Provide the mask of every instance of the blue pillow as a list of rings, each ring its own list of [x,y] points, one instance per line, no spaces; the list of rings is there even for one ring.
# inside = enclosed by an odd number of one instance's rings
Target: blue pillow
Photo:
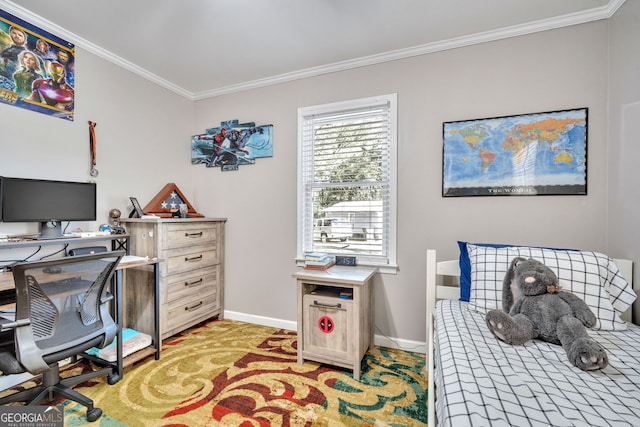
[[[470,300],[471,278],[471,264],[467,248],[467,242],[458,241],[459,251],[460,284],[460,296],[459,300],[469,302]],[[508,244],[498,244],[474,243],[474,245],[479,246],[498,248],[513,246]]]

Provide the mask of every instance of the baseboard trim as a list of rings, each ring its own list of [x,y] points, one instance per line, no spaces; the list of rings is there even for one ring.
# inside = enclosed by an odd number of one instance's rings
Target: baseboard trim
[[[374,334],[374,345],[380,346],[418,353],[426,354],[426,342],[421,342],[397,338],[392,338],[381,335]]]
[[[243,313],[226,310],[224,312],[224,318],[234,320],[266,326],[295,331],[297,330],[297,322]],[[422,342],[390,337],[374,334],[374,345],[381,346],[413,352],[426,354],[426,343]]]
[[[284,329],[293,331],[297,331],[297,322],[289,321],[267,317],[242,313],[226,310],[224,310],[224,318],[227,319],[240,321],[266,326]]]

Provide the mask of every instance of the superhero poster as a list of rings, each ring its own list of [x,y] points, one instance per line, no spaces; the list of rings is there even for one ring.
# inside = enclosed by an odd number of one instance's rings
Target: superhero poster
[[[273,142],[272,137],[273,125],[264,125],[256,126],[254,122],[240,124],[237,120],[221,122],[219,127],[207,129],[205,134],[192,136],[192,164],[203,164],[207,167],[221,167],[222,171],[238,170],[240,165],[254,164],[257,158],[273,156]]]
[[[72,121],[74,117],[74,80],[75,74],[74,45],[0,9],[0,103],[7,104]]]

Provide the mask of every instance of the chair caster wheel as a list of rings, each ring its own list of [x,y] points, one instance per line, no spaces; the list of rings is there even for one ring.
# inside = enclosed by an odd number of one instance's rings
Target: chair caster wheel
[[[112,374],[107,376],[107,382],[109,385],[113,385],[118,382],[121,378],[118,374]]]
[[[101,417],[103,411],[99,408],[94,408],[90,410],[87,410],[86,417],[89,422],[93,422],[97,420]]]

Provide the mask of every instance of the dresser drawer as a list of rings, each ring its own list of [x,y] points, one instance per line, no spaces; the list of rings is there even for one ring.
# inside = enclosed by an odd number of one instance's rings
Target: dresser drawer
[[[189,326],[193,324],[197,321],[204,320],[216,314],[215,310],[219,308],[218,293],[215,289],[214,292],[206,295],[201,295],[196,298],[184,298],[168,304],[166,323],[166,331],[170,333],[175,330],[184,329],[185,324]]]
[[[206,248],[184,248],[179,250],[172,250],[167,252],[166,267],[166,274],[171,275],[190,271],[215,265],[219,262],[217,251]]]
[[[215,245],[218,239],[218,228],[215,224],[203,223],[171,223],[166,225],[166,249],[170,249],[188,247],[198,245],[203,245],[210,246]]]
[[[168,279],[166,302],[170,303],[177,300],[184,299],[197,299],[197,295],[206,295],[217,292],[218,286],[218,267],[214,266],[186,273],[170,276]]]

